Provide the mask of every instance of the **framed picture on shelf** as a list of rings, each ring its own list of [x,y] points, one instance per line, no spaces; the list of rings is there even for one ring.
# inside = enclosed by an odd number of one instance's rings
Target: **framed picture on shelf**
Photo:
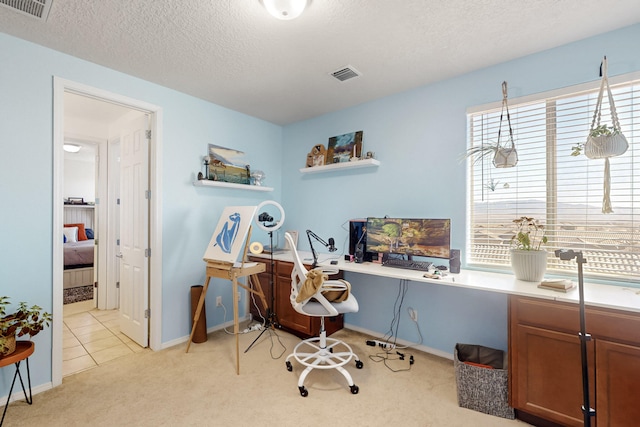
[[[348,162],[354,159],[359,159],[362,154],[362,149],[363,131],[353,132],[329,138],[328,147],[326,155],[326,164]]]
[[[244,159],[244,152],[230,148],[218,146],[213,144],[208,144],[208,154],[210,159],[209,166],[209,175],[211,180],[240,184],[250,184],[250,168]]]

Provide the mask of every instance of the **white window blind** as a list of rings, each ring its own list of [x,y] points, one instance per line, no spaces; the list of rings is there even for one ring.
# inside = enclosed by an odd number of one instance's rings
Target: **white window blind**
[[[509,106],[519,162],[516,167],[503,169],[493,167],[491,155],[480,161],[470,160],[469,189],[469,235],[467,253],[467,264],[486,267],[505,267],[510,265],[510,241],[515,229],[512,221],[522,216],[533,217],[544,225],[549,242],[544,246],[549,252],[548,272],[575,272],[575,263],[562,262],[552,254],[557,249],[581,250],[588,262],[584,265],[585,276],[616,280],[637,280],[640,275],[640,141],[640,79],[611,86],[621,128],[630,146],[624,155],[610,158],[611,194],[612,213],[602,214],[605,159],[588,159],[585,155],[571,156],[572,146],[587,141],[598,93],[597,89],[566,94]],[[468,131],[469,147],[496,142],[501,112],[499,108],[468,114]],[[609,104],[605,94],[601,123],[611,125]],[[502,125],[502,142],[508,133],[506,118]]]

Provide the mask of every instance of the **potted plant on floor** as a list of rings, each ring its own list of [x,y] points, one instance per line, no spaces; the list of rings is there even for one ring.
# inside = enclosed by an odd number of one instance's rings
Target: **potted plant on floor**
[[[511,261],[512,269],[517,279],[525,281],[540,282],[546,273],[547,261],[547,252],[540,247],[548,241],[545,235],[544,226],[540,224],[533,218],[524,216],[512,221],[516,226],[516,230],[511,240]]]
[[[45,326],[49,326],[52,319],[51,314],[44,311],[41,307],[34,305],[29,308],[25,302],[20,302],[15,312],[7,313],[7,309],[10,304],[10,299],[7,295],[0,297],[0,357],[13,353],[17,337],[28,336],[33,337],[43,330]]]

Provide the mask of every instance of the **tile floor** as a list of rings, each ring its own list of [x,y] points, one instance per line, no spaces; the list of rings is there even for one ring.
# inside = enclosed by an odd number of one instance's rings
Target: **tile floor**
[[[148,350],[138,345],[120,332],[118,321],[118,310],[100,310],[93,308],[93,300],[64,305],[63,336],[63,377],[82,371],[93,368],[117,358]]]

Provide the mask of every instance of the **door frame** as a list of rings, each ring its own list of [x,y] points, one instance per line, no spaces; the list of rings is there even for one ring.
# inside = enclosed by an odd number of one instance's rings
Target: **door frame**
[[[149,308],[152,314],[150,318],[149,345],[154,352],[162,348],[161,334],[162,328],[162,191],[162,108],[152,104],[54,76],[53,81],[53,230],[53,236],[61,235],[63,231],[63,209],[64,155],[63,151],[64,131],[64,92],[72,92],[98,100],[119,104],[127,108],[143,111],[150,114],[150,125],[152,136],[150,143],[149,174],[149,188],[151,192],[149,215],[149,243],[151,250],[149,278]],[[53,248],[52,333],[52,387],[59,386],[62,382],[63,302],[63,251],[60,239],[52,239]]]

